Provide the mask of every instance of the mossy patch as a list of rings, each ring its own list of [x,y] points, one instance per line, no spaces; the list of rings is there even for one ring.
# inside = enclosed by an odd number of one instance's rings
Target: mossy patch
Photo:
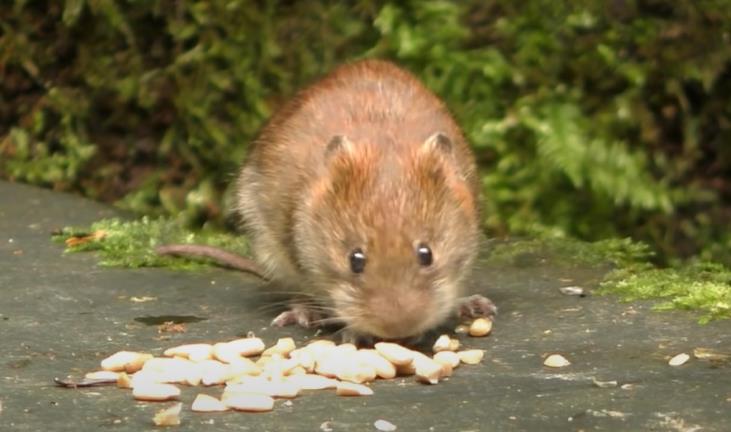
[[[715,319],[731,317],[731,269],[718,263],[704,262],[693,262],[670,268],[658,268],[646,263],[640,263],[617,269],[609,273],[601,284],[600,292],[617,294],[625,301],[644,299],[663,299],[653,307],[659,310],[683,309],[701,311],[700,323],[706,323]]]
[[[485,262],[489,265],[511,265],[520,267],[541,262],[549,262],[553,265],[567,266],[584,265],[594,266],[607,264],[610,268],[596,292],[600,294],[611,294],[619,296],[623,301],[648,300],[660,300],[653,307],[657,310],[670,310],[677,309],[700,311],[699,322],[706,323],[714,319],[731,318],[731,269],[721,264],[705,261],[678,262],[669,267],[661,268],[651,263],[654,253],[648,245],[628,239],[610,239],[593,242],[586,242],[568,238],[553,238],[549,239],[532,239],[492,242],[489,254]]]
[[[182,227],[180,223],[172,219],[164,218],[153,219],[145,217],[138,220],[127,221],[116,218],[104,219],[96,222],[87,228],[66,227],[55,235],[53,239],[66,243],[68,252],[95,251],[99,253],[101,258],[100,265],[107,266],[130,267],[168,267],[188,270],[199,269],[207,264],[203,261],[158,255],[155,251],[156,246],[175,243],[192,244],[205,244],[219,247],[245,256],[249,250],[245,237],[214,230],[191,231]]]

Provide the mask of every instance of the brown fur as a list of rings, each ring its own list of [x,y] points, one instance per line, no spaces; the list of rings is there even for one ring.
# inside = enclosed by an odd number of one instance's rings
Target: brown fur
[[[441,323],[453,309],[477,251],[478,225],[478,187],[474,158],[460,130],[440,100],[409,73],[384,61],[368,60],[342,66],[302,92],[278,112],[262,130],[239,176],[237,202],[253,244],[254,251],[268,278],[313,299],[353,331],[388,338],[413,336]],[[365,252],[368,260],[363,274],[351,273],[348,254],[357,246]],[[419,266],[415,249],[421,241],[430,246],[435,260],[430,267]],[[439,131],[452,143],[445,148],[426,144]],[[335,136],[345,136],[342,144],[329,149],[328,145]]]

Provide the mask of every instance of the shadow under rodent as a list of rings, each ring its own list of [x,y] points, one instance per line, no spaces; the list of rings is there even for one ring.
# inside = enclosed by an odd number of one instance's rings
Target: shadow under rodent
[[[274,318],[274,325],[306,325],[338,324],[354,334],[395,340],[417,336],[439,325],[456,312],[463,317],[489,316],[497,313],[494,304],[483,296],[462,297],[464,283],[476,258],[479,240],[479,185],[474,156],[458,126],[442,102],[411,74],[386,61],[366,60],[342,66],[299,93],[270,119],[258,136],[237,178],[235,204],[255,254],[253,259],[204,245],[169,245],[158,248],[159,253],[210,258],[222,266],[257,274],[292,292],[291,309]]]

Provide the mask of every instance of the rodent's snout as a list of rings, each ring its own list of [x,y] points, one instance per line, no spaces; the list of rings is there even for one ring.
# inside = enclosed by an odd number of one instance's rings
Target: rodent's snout
[[[372,334],[378,337],[389,339],[399,339],[418,335],[430,329],[444,318],[441,312],[441,308],[435,306],[433,296],[417,289],[407,290],[384,290],[388,295],[373,295],[366,301],[364,313],[361,321],[352,323],[353,328],[362,327],[362,331]]]

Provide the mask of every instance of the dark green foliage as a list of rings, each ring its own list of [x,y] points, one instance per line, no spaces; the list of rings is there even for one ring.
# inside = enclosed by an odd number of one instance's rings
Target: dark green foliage
[[[0,13],[0,176],[80,192],[146,214],[173,214],[192,227],[224,220],[225,191],[249,143],[269,114],[299,87],[341,62],[366,57],[389,57],[413,71],[449,103],[476,149],[483,173],[485,226],[489,235],[522,234],[577,237],[590,240],[631,236],[652,244],[661,258],[701,253],[703,258],[731,262],[731,42],[731,2],[726,0],[510,1],[276,1],[70,0],[54,2],[4,1]]]

